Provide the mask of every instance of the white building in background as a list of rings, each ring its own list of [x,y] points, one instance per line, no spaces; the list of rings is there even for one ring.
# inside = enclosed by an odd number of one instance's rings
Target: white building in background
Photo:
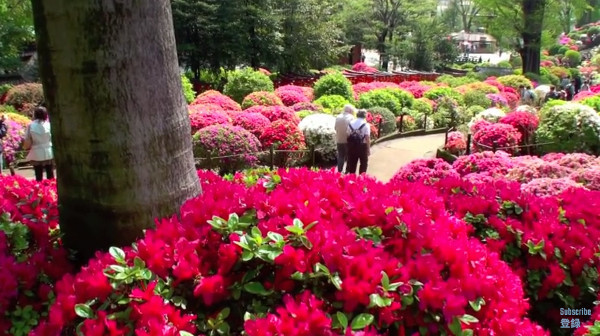
[[[437,9],[437,13],[440,14],[442,13],[450,7],[452,0],[438,0]]]

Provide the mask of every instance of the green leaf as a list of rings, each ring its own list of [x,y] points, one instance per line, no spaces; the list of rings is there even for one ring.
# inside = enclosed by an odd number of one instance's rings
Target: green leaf
[[[386,272],[382,271],[382,281],[381,279],[382,286],[386,291],[389,290],[390,282],[390,280]]]
[[[456,336],[462,336],[462,326],[459,319],[456,317],[454,317],[452,321],[448,326],[449,330]]]
[[[469,329],[465,329],[464,331],[463,329],[462,336],[473,336],[474,333],[473,330]]]
[[[304,234],[304,230],[301,228],[300,228],[293,226],[286,226],[285,229],[289,232],[295,235],[296,235],[300,236]]]
[[[395,208],[393,207],[388,207],[387,209],[386,207],[385,214],[387,215],[394,211]]]
[[[480,311],[482,305],[485,305],[485,301],[482,297],[478,298],[474,301],[470,301],[469,303],[473,310],[477,312]]]
[[[244,284],[244,285],[243,289],[249,293],[257,295],[266,296],[270,294],[271,292],[266,290],[263,285],[259,282],[251,282]]]
[[[342,286],[341,288],[342,283],[341,278],[337,274],[332,277],[331,278],[332,283],[336,288],[338,290],[342,290]]]
[[[374,320],[374,316],[370,314],[363,313],[358,315],[352,320],[351,325],[351,329],[354,330],[359,330],[363,329],[371,324]]]
[[[304,232],[307,232],[319,222],[316,221],[314,222],[313,222],[309,224],[304,228]]]
[[[217,328],[217,332],[221,335],[229,335],[230,327],[228,323],[221,323]]]
[[[280,242],[284,240],[284,238],[281,234],[274,232],[268,232],[267,237],[271,239],[272,241],[276,242]]]
[[[90,319],[94,317],[94,313],[92,309],[86,304],[76,304],[74,309],[77,316],[88,319]]]
[[[125,272],[126,268],[122,266],[116,265],[110,265],[109,268],[114,271],[120,273]]]
[[[117,247],[110,247],[109,250],[110,255],[114,258],[116,262],[123,263],[124,261],[126,256],[124,251],[121,249]]]
[[[387,307],[392,304],[393,299],[381,297],[379,294],[372,294],[368,297],[370,298],[370,303],[368,307],[368,308],[377,307]]]
[[[229,318],[230,312],[230,308],[228,307],[226,307],[217,315],[217,319],[220,320],[225,320],[228,316]]]
[[[338,311],[336,314],[336,317],[338,321],[344,330],[348,327],[348,321],[347,316],[343,313]]]
[[[475,323],[479,322],[479,320],[475,317],[471,315],[466,314],[461,317],[460,316],[460,321],[461,321],[466,324]]]
[[[179,336],[194,336],[193,334],[186,331],[179,331]]]
[[[310,250],[313,246],[311,242],[310,241],[306,236],[300,236],[300,240],[304,247],[305,247]]]
[[[316,263],[314,267],[315,268],[315,272],[319,272],[319,271],[324,273],[328,275],[330,274],[330,272],[328,268],[324,265],[321,263]]]
[[[246,262],[250,260],[254,257],[254,254],[252,252],[248,251],[243,251],[242,254],[242,261]]]

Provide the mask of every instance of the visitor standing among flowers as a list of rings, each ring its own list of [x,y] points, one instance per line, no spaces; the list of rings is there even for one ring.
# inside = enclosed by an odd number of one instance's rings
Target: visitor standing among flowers
[[[335,123],[336,138],[337,148],[337,166],[338,172],[343,172],[344,164],[346,162],[348,155],[347,141],[348,135],[347,131],[349,123],[354,119],[354,115],[356,110],[353,105],[348,104],[344,106],[342,113],[337,116]]]
[[[7,135],[8,131],[8,129],[6,123],[6,119],[5,115],[1,115],[3,116],[0,116],[0,175],[2,174],[3,166],[3,160],[4,162],[3,155],[3,148],[2,139]]]
[[[43,107],[37,107],[34,111],[34,119],[28,126],[25,133],[24,148],[29,151],[27,156],[27,160],[30,161],[34,168],[36,181],[42,181],[44,171],[45,171],[47,179],[54,179],[53,162],[53,155],[51,137],[51,128],[49,123],[47,110]]]
[[[355,174],[358,162],[360,161],[359,174],[366,173],[368,162],[368,158],[370,155],[370,126],[366,120],[367,110],[362,109],[357,112],[357,119],[352,121],[348,126],[347,132],[348,134],[347,140],[348,148],[348,161],[346,169],[346,174]]]

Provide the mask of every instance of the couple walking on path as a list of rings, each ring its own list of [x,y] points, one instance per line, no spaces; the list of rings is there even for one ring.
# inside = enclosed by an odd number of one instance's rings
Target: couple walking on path
[[[339,172],[343,172],[344,164],[346,162],[346,174],[356,174],[356,167],[360,161],[359,174],[366,173],[368,165],[368,158],[370,155],[370,126],[366,120],[367,111],[362,109],[357,111],[352,105],[346,105],[341,114],[337,116],[335,124],[337,148],[337,168]]]

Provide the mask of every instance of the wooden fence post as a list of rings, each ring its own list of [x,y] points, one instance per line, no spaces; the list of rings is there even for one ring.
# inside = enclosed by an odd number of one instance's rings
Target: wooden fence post
[[[381,137],[383,119],[382,117],[379,121],[378,126],[378,138]]]
[[[271,170],[274,170],[274,163],[275,159],[274,154],[275,156],[274,149],[274,145],[271,145],[270,148],[270,162],[269,166]]]
[[[405,114],[402,114],[400,117],[400,121],[398,129],[399,133],[402,133],[403,131],[403,122]]]
[[[427,115],[424,115],[423,124],[424,122],[423,129],[425,131],[427,131]]]
[[[466,154],[469,155],[471,154],[471,146],[472,138],[472,134],[469,133],[467,137],[467,141]]]

